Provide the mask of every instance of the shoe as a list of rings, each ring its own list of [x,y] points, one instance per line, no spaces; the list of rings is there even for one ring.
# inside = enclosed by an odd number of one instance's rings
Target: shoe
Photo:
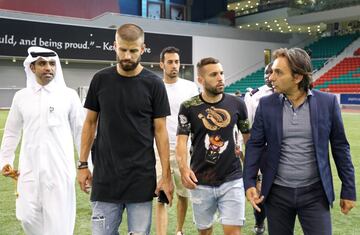
[[[178,235],[186,235],[181,231],[179,231],[175,234]]]
[[[264,222],[263,224],[257,225],[255,225],[253,230],[256,235],[263,235],[265,231],[265,227]]]

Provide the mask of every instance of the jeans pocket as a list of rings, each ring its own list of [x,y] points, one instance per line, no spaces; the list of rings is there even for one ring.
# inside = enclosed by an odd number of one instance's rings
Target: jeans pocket
[[[103,216],[93,216],[92,219],[92,230],[94,235],[105,235],[106,233],[106,228],[105,217]]]

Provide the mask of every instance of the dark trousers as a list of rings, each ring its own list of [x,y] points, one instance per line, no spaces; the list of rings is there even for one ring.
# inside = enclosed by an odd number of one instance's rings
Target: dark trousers
[[[258,205],[258,206],[261,210],[261,212],[258,212],[258,211],[254,209],[254,213],[255,221],[256,225],[260,225],[263,224],[266,217],[265,207],[263,203],[259,204]]]
[[[298,188],[290,188],[277,185],[273,185],[268,197],[265,202],[266,214],[267,214],[268,228],[269,235],[294,235],[294,227],[296,216],[298,216],[304,235],[331,235],[332,233],[331,218],[329,205],[322,187],[321,182],[318,182],[309,186]]]

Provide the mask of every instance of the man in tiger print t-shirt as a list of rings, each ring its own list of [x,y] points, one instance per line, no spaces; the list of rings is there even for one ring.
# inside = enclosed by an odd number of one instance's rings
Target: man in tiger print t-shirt
[[[178,122],[176,155],[184,186],[190,190],[195,222],[200,234],[211,234],[215,211],[219,210],[220,220],[224,229],[224,234],[239,234],[245,220],[244,214],[245,206],[244,191],[242,177],[241,156],[239,136],[241,131],[245,144],[249,136],[249,125],[245,103],[239,97],[224,94],[224,76],[222,67],[218,60],[211,58],[204,58],[197,64],[198,80],[203,88],[201,94],[182,103],[178,116]],[[187,140],[191,136],[191,156],[190,169],[186,162]]]

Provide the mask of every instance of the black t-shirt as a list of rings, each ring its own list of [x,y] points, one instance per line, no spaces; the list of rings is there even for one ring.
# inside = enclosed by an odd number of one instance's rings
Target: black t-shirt
[[[242,174],[241,163],[239,157],[236,153],[239,146],[239,140],[238,138],[239,130],[243,133],[249,133],[249,123],[247,117],[247,110],[244,101],[234,96],[224,94],[222,99],[217,103],[208,103],[204,101],[200,95],[192,98],[182,103],[178,117],[178,126],[177,135],[191,135],[191,168],[194,172],[198,180],[198,184],[205,185],[218,186],[225,182],[241,178]]]
[[[115,66],[98,71],[92,79],[86,99],[84,107],[99,113],[94,159],[93,182],[91,201],[99,201],[123,203],[132,202],[142,202],[152,200],[156,186],[155,158],[153,148],[154,132],[153,119],[170,115],[170,110],[166,90],[162,80],[158,76],[144,68],[140,74],[134,77],[124,77],[118,74]]]

